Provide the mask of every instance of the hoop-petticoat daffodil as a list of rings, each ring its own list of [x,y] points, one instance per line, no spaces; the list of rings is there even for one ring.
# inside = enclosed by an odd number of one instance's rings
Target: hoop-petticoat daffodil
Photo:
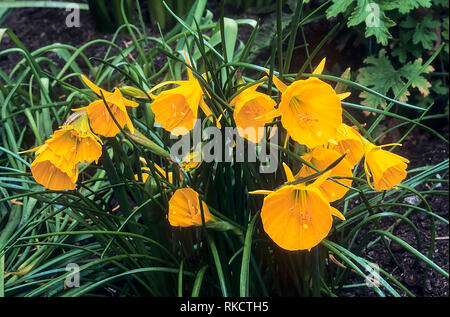
[[[336,216],[345,221],[345,217],[338,210],[331,206],[318,187],[324,182],[329,175],[329,172],[323,174],[313,183],[309,185],[302,184],[290,185],[288,184],[275,191],[267,191],[263,190],[251,192],[251,194],[268,194],[264,200],[261,212],[261,216],[264,230],[275,243],[282,248],[290,251],[301,250],[309,250],[318,244],[328,235],[332,225],[332,215]],[[287,165],[283,164],[286,174],[288,182],[294,181],[295,179],[291,171]]]
[[[183,227],[198,226],[202,226],[202,217],[198,193],[194,190],[190,188],[182,188],[175,191],[175,192],[169,201],[169,207],[168,218],[170,225]],[[205,224],[216,220],[210,213],[206,203],[202,202],[202,207],[204,220]]]
[[[75,111],[86,110],[89,117],[90,124],[93,131],[98,134],[107,137],[113,137],[119,133],[125,126],[133,133],[134,131],[134,127],[127,113],[126,107],[137,107],[139,103],[124,98],[121,92],[117,87],[112,93],[98,87],[83,75],[81,77],[87,86],[99,96],[104,98],[92,102],[86,107],[73,110]],[[111,112],[114,117],[114,120],[110,113]],[[110,111],[107,108],[108,107]]]
[[[70,123],[61,127],[61,129],[55,131],[51,138],[47,140],[44,144],[36,148],[22,152],[23,153],[35,151],[38,156],[31,164],[32,175],[37,182],[49,189],[55,190],[74,189],[78,174],[77,164],[81,162],[86,162],[97,161],[101,155],[102,150],[101,141],[98,137],[91,132],[86,114],[82,114]]]
[[[334,138],[328,143],[328,148],[336,151],[341,154],[346,154],[345,158],[353,167],[357,164],[364,155],[364,150],[363,145],[361,141],[361,137],[360,133],[353,128],[343,123],[338,127],[337,133]]]
[[[281,101],[277,110],[277,115],[281,115],[281,122],[291,138],[297,142],[305,145],[309,148],[313,148],[317,146],[326,144],[330,138],[334,137],[340,124],[342,123],[342,115],[341,100],[350,95],[347,93],[337,94],[330,85],[315,77],[311,77],[305,80],[297,80],[288,86],[282,82],[275,76],[273,76],[273,82],[282,94]],[[324,58],[312,74],[322,74],[325,62]]]
[[[319,170],[324,170],[334,162],[340,158],[341,154],[334,150],[325,148],[321,146],[315,148],[309,153],[301,157],[305,160],[310,163]],[[328,179],[326,180],[318,187],[326,199],[330,202],[335,201],[343,197],[349,189],[347,186],[351,186],[353,180],[349,179],[341,178],[336,180],[345,185],[342,185],[332,180]],[[351,178],[353,176],[352,171],[353,166],[344,157],[331,171],[329,176],[333,177],[337,176],[342,177],[347,177]],[[306,177],[318,172],[305,164],[304,164],[300,170],[295,176],[296,179]]]
[[[188,76],[188,80],[172,81],[166,81],[159,84],[152,88],[148,93],[154,100],[151,104],[151,109],[155,116],[155,121],[159,123],[166,130],[177,136],[186,134],[193,129],[194,123],[198,113],[199,105],[208,117],[211,113],[203,98],[203,91],[199,82],[194,76],[190,68],[187,68]],[[168,84],[175,84],[179,87],[163,91],[157,95],[150,94],[154,91]],[[185,51],[184,56],[187,64],[191,65]]]
[[[234,111],[233,115],[239,135],[254,143],[259,143],[264,136],[264,128],[265,124],[270,122],[273,118],[264,118],[265,114],[273,112],[275,108],[276,102],[269,96],[255,90],[263,83],[262,82],[253,85],[247,88],[237,95],[229,104],[234,107]]]
[[[88,116],[85,114],[82,115],[69,124],[61,127],[61,129],[55,131],[53,135],[46,143],[54,152],[65,157],[66,160],[75,164],[82,162],[90,162],[94,161],[97,162],[101,155],[102,151],[102,140],[92,132],[89,125]]]
[[[361,139],[364,146],[365,159],[364,166],[367,180],[370,187],[375,190],[388,190],[393,188],[397,189],[397,185],[401,183],[405,179],[407,175],[406,169],[409,162],[406,158],[382,149],[382,147],[397,145],[402,145],[397,143],[377,146],[364,138]],[[370,180],[371,176],[373,180],[373,186]]]
[[[48,144],[45,144],[35,149],[38,155],[32,163],[30,167],[33,177],[35,181],[50,190],[71,190],[75,189],[78,176],[78,166],[69,161],[62,155],[60,155],[51,149]]]

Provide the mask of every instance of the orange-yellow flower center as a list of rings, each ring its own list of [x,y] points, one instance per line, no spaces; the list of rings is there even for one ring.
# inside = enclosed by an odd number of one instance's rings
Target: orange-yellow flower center
[[[243,110],[247,118],[254,118],[258,116],[264,109],[262,109],[256,101],[257,100],[251,100],[246,103],[247,104],[243,107],[242,111]]]
[[[305,230],[310,226],[312,219],[310,212],[311,208],[307,201],[307,192],[304,190],[297,189],[293,191],[294,198],[294,202],[292,206],[291,206],[289,210],[298,220]]]
[[[302,106],[303,101],[302,103],[301,99],[296,96],[293,96],[291,100],[289,105],[296,118],[300,120],[300,123],[306,123],[311,121],[318,122],[319,120],[312,115],[305,111],[304,110]]]

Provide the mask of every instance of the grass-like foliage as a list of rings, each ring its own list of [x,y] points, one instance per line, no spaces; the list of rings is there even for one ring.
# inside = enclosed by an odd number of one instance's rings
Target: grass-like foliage
[[[57,43],[30,52],[10,29],[0,29],[0,40],[8,35],[16,47],[1,51],[0,56],[20,53],[23,57],[9,73],[0,72],[0,296],[339,296],[347,287],[366,287],[366,281],[379,296],[416,296],[379,263],[361,255],[375,244],[382,244],[397,261],[389,246],[394,241],[426,266],[426,271],[434,270],[448,279],[448,272],[433,262],[435,222],[449,223],[432,209],[428,202],[431,196],[449,194],[435,186],[448,180],[449,160],[407,170],[407,176],[387,188],[376,181],[377,171],[370,167],[369,144],[375,144],[389,130],[376,135],[376,128],[384,119],[397,118],[400,125],[410,128],[397,142],[401,143],[415,128],[422,128],[448,144],[445,137],[423,123],[432,105],[423,108],[389,97],[338,74],[327,74],[311,62],[327,55],[322,50],[328,35],[315,48],[303,43],[308,59],[297,73],[288,73],[294,50],[297,31],[324,14],[324,7],[308,12],[302,11],[302,0],[298,2],[287,33],[281,33],[282,1],[277,1],[278,26],[274,31],[268,60],[258,65],[247,61],[261,24],[249,19],[225,18],[223,3],[218,17],[205,10],[206,0],[197,0],[183,21],[168,6],[164,7],[178,23],[171,31],[156,37],[146,35],[142,15],[134,25],[127,21],[122,0],[122,24],[111,41],[100,39],[88,42],[79,48]],[[278,126],[277,165],[275,173],[259,173],[259,163],[246,160],[242,162],[202,162],[193,166],[170,157],[170,148],[177,140],[170,137],[157,102],[169,88],[182,87],[178,92],[192,93],[195,87],[185,86],[188,79],[199,86],[202,101],[197,114],[202,127],[234,127],[239,123],[234,114],[238,106],[234,99],[255,83],[261,84],[257,91],[273,101],[273,114],[265,124],[267,132]],[[299,81],[332,91],[330,100],[338,100],[341,119],[359,133],[367,153],[351,166],[349,175],[330,175],[347,158],[342,154],[320,167],[306,157],[317,141],[312,137],[305,143],[298,142],[296,129],[290,131],[289,114],[283,110],[287,91]],[[32,169],[36,155],[26,151],[46,144],[61,126],[78,122],[78,116],[89,116],[90,126],[95,130],[89,107],[79,111],[72,110],[89,106],[97,101],[104,116],[113,118],[102,131],[118,129],[112,137],[99,134],[90,141],[102,145],[96,158],[63,167],[77,171],[74,189],[56,190],[42,187]],[[284,230],[288,236],[294,229],[264,222],[269,212],[284,212],[290,196],[276,204],[269,199],[291,189],[307,196],[295,202],[317,205],[333,223],[317,243],[307,244],[308,236],[274,239]],[[416,244],[409,244],[380,225],[385,218],[397,223],[406,223],[416,234]],[[431,236],[427,252],[422,254],[423,238],[409,216],[414,213],[424,213],[431,221]],[[402,96],[438,55],[441,48],[407,75],[404,86],[396,88],[396,96]],[[380,109],[346,101],[347,92],[382,98],[385,107]],[[191,226],[182,226],[182,219],[170,218],[176,199],[197,215]],[[346,189],[339,199],[325,202],[317,187],[322,180]],[[65,269],[73,262],[80,268],[80,286],[72,288],[66,281],[72,272]],[[91,58],[84,53],[87,47],[100,44],[109,48],[102,58]],[[376,120],[363,126],[354,115],[363,111],[376,113]],[[133,42],[124,49],[115,40],[119,32],[129,32]],[[244,24],[253,30],[247,42],[242,42],[237,35]],[[361,285],[348,285],[348,276],[355,272],[361,276]],[[111,99],[114,89],[131,103],[119,108],[122,99]],[[383,158],[393,158],[398,146],[383,149]],[[316,225],[306,220],[309,214],[302,214],[302,231]],[[168,99],[164,105],[176,114],[175,101]],[[410,115],[406,117],[393,111],[397,107],[408,109]],[[54,155],[62,160],[69,160],[69,152]],[[165,81],[182,81],[164,86],[155,86]],[[318,117],[301,117],[306,122],[322,119]],[[414,204],[404,203],[407,197],[415,197]],[[82,80],[82,74],[100,90]],[[251,141],[245,139],[245,151],[251,147]],[[250,194],[262,190],[268,197]],[[55,53],[64,64],[54,63]],[[178,192],[189,187],[196,192]],[[370,170],[374,180],[365,178]],[[425,190],[423,183],[435,184]]]

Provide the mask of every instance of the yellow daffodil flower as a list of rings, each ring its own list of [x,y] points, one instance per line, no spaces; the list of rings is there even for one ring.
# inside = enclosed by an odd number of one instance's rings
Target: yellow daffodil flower
[[[334,137],[340,124],[342,123],[342,115],[341,100],[349,95],[349,93],[337,94],[330,85],[315,77],[311,77],[305,80],[297,80],[288,86],[281,82],[277,77],[273,76],[274,83],[282,94],[281,101],[278,108],[278,115],[281,115],[281,122],[283,126],[287,131],[292,139],[299,143],[311,148],[328,143],[329,139]],[[324,68],[325,58],[314,71],[313,74],[320,74]]]
[[[345,159],[354,167],[360,160],[364,154],[364,151],[360,133],[353,128],[347,125],[342,123],[339,127],[335,136],[328,145],[328,148],[332,149],[336,151],[341,154],[346,154]]]
[[[81,114],[69,124],[62,126],[61,129],[55,131],[51,138],[47,140],[44,144],[36,148],[25,151],[20,153],[34,152],[38,155],[31,165],[31,171],[34,178],[38,183],[49,189],[55,190],[74,189],[78,176],[78,169],[77,164],[81,162],[88,162],[97,161],[101,155],[102,151],[101,140],[90,131],[87,114]]]
[[[36,182],[51,190],[73,190],[78,177],[78,170],[77,165],[72,162],[67,161],[65,157],[56,153],[46,144],[45,144],[36,149],[37,158],[33,161],[30,168],[33,176]]]
[[[373,190],[387,190],[394,188],[406,178],[407,174],[406,169],[409,162],[406,158],[382,149],[384,147],[395,145],[402,145],[400,144],[389,144],[377,146],[364,138],[362,140],[364,147],[365,159],[364,166],[368,183]],[[373,186],[371,183],[370,178],[373,177]]]
[[[173,173],[171,172],[169,172],[166,174],[165,170],[161,168],[158,164],[154,163],[153,164],[153,165],[163,177],[167,179],[170,184],[173,184]],[[141,168],[142,174],[142,179],[144,183],[145,183],[148,178],[151,174],[151,171],[149,167],[145,166]],[[145,160],[143,158],[139,159],[145,164],[146,164]],[[135,174],[135,179],[138,180],[138,174]]]
[[[194,190],[190,188],[183,188],[175,191],[172,197],[169,201],[169,208],[168,217],[169,223],[173,226],[187,227],[192,226],[202,226],[202,220],[198,193]],[[212,222],[216,220],[210,213],[206,204],[202,201],[203,214],[205,223]]]
[[[70,124],[61,127],[61,129],[55,131],[52,137],[45,142],[53,152],[64,157],[68,162],[72,162],[73,165],[84,161],[89,162],[95,161],[97,162],[102,152],[102,142],[90,129],[87,115],[82,115]]]
[[[191,70],[188,67],[188,80],[174,81],[166,81],[157,85],[150,90],[149,94],[154,100],[151,104],[152,111],[155,115],[155,121],[159,123],[166,130],[177,136],[185,134],[193,129],[195,119],[197,119],[199,105],[207,116],[212,113],[205,103],[203,97],[203,91],[198,80],[194,76]],[[152,92],[168,84],[176,84],[178,87],[161,92],[158,96],[152,94]],[[189,58],[188,60],[186,53],[184,53],[186,61],[190,66]]]
[[[307,185],[302,184],[292,185],[286,185],[275,191],[255,191],[250,194],[268,194],[264,200],[261,212],[261,216],[264,230],[275,243],[282,248],[290,251],[311,249],[322,241],[328,234],[332,225],[332,215],[336,216],[344,221],[345,218],[338,210],[331,206],[318,188],[326,179],[329,175],[329,172],[321,175],[314,183]],[[288,183],[295,180],[291,170],[284,164]]]
[[[82,75],[82,79],[89,88],[99,96],[103,96],[107,105],[118,124],[122,129],[126,126],[133,134],[134,130],[134,127],[127,113],[126,107],[137,107],[139,104],[133,101],[124,98],[121,92],[117,87],[112,93],[100,88],[90,81],[89,79]],[[96,133],[106,137],[114,137],[120,130],[108,110],[103,99],[99,99],[91,103],[86,107],[73,110],[75,111],[86,110],[87,112],[92,130]]]
[[[273,118],[264,118],[265,114],[273,112],[276,104],[274,100],[267,95],[255,90],[263,83],[259,83],[249,87],[237,95],[229,104],[234,107],[234,111],[233,116],[240,136],[245,138],[254,143],[258,143],[264,136],[263,130],[261,129],[265,124],[270,122]]]
[[[304,159],[318,169],[323,170],[329,166],[334,162],[341,157],[341,154],[336,151],[322,147],[316,147],[313,151],[302,157]],[[349,188],[348,188],[333,181],[334,180],[327,179],[318,187],[326,199],[330,202],[335,201],[343,197]],[[353,177],[352,170],[353,166],[344,158],[331,170],[330,177],[338,176],[345,177]],[[295,178],[303,178],[318,172],[304,164]],[[338,179],[339,182],[348,186],[351,186],[353,180],[349,179]]]

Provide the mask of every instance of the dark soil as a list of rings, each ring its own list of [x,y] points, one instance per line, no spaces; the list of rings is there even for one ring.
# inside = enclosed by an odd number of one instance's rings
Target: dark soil
[[[80,10],[80,27],[67,27],[66,22],[67,12],[63,9],[24,8],[24,9],[14,9],[0,27],[11,29],[24,44],[27,49],[31,52],[41,47],[56,43],[68,44],[78,48],[84,44],[95,39],[103,39],[112,40],[114,34],[109,34],[98,32],[95,27],[95,24],[87,10]],[[0,56],[0,69],[7,73],[24,57],[19,52]],[[104,44],[95,44],[88,47],[84,52],[88,58],[92,57],[96,57],[100,58],[104,56],[108,47]],[[127,43],[132,39],[128,34],[124,33],[119,35],[116,40],[116,44],[121,47],[125,48]],[[8,36],[4,36],[0,44],[0,49],[2,50],[16,46]],[[49,57],[57,63],[59,62],[64,63],[54,52]],[[117,53],[112,49],[111,54]]]
[[[42,47],[56,42],[68,44],[78,47],[89,41],[100,38],[111,40],[114,35],[98,32],[92,19],[88,12],[81,10],[80,15],[81,28],[68,28],[65,23],[67,11],[58,9],[15,9],[8,17],[0,27],[9,27],[25,45],[30,52]],[[449,296],[449,280],[433,270],[429,270],[428,277],[423,289],[423,279],[425,268],[424,263],[414,263],[415,257],[394,242],[389,244],[391,250],[399,264],[398,266],[382,243],[378,243],[369,249],[363,251],[363,256],[377,263],[412,291],[416,296],[426,296],[443,297]],[[407,157],[410,161],[410,168],[434,164],[449,158],[449,149],[447,145],[436,137],[423,130],[415,129],[412,134],[408,136],[396,153]],[[449,268],[449,226],[436,220],[436,238],[433,256],[433,261],[448,272]],[[427,254],[430,241],[431,224],[429,217],[422,213],[414,213],[409,217],[418,228],[422,242],[421,253]],[[449,204],[447,196],[435,196],[429,197],[428,201],[433,211],[444,218],[449,220]],[[413,230],[403,222],[394,228],[393,233],[412,246],[416,247],[416,240]],[[0,69],[7,74],[22,57],[18,52],[0,56]],[[350,297],[357,296],[377,296],[371,289],[364,287],[345,290],[341,295]],[[107,48],[104,44],[92,45],[84,51],[87,57],[103,57]],[[319,33],[325,34],[322,26],[316,24],[305,30],[307,37],[320,39]],[[0,45],[0,51],[15,46],[8,36],[3,36]],[[131,39],[129,35],[125,33],[119,35],[116,41],[117,45],[124,47]],[[356,60],[362,61],[362,55],[355,58],[351,56],[338,55],[337,59],[347,60],[353,66]],[[448,122],[445,121],[444,127],[434,127],[448,139]],[[355,274],[349,274],[349,283],[362,283],[361,278]],[[394,133],[402,133],[402,131],[391,133],[383,142],[395,141],[399,137]],[[157,36],[158,32],[155,28],[149,27],[146,33]],[[448,183],[442,182],[439,190],[448,190]],[[386,229],[393,223],[381,222],[380,227]],[[239,35],[244,39],[249,37],[249,30]],[[329,46],[328,56],[333,56],[333,45]],[[420,190],[430,188],[431,184],[422,184]],[[55,54],[48,56],[57,62],[59,57]],[[210,8],[214,13],[218,11],[217,5]],[[300,62],[304,57],[300,56],[292,62]],[[236,16],[237,12],[231,12],[230,16]],[[293,69],[298,69],[299,65],[292,65]],[[308,34],[316,34],[317,36],[309,37]],[[403,295],[403,290],[397,290]],[[390,124],[396,124],[393,120]],[[62,66],[64,61],[60,60]]]

